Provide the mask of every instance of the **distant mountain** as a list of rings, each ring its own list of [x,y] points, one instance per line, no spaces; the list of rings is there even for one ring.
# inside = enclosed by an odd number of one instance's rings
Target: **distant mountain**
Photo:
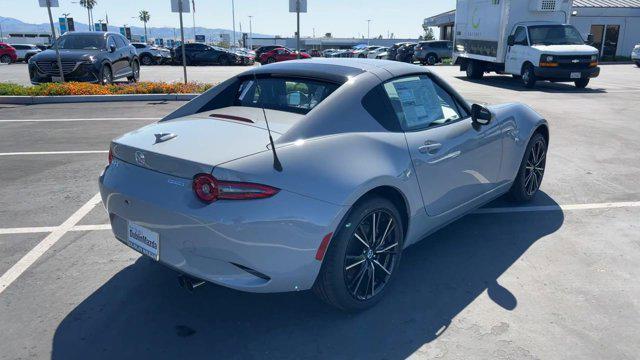
[[[26,23],[14,18],[0,16],[0,24],[5,37],[10,33],[50,33],[50,23],[34,24]],[[207,41],[219,41],[221,34],[228,34],[232,38],[233,31],[231,30],[218,28],[212,29],[201,27],[196,27],[196,35],[206,35]],[[168,27],[148,27],[147,32],[150,38],[162,38],[167,39],[174,38],[174,28]],[[88,24],[75,20],[75,31],[85,31],[89,30]],[[130,26],[132,35],[144,35],[144,28],[140,26]],[[186,40],[193,40],[193,27],[185,27],[184,31]],[[119,26],[114,26],[108,25],[108,31],[119,32]],[[273,37],[273,35],[260,34],[254,33],[253,37]],[[179,27],[175,31],[175,35],[179,40],[180,34]],[[236,39],[241,39],[242,33],[236,31]],[[59,26],[56,21],[56,32],[59,32]]]

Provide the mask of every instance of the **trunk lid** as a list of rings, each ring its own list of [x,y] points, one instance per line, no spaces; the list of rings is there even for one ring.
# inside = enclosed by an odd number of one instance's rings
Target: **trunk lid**
[[[268,150],[269,139],[262,109],[246,107],[228,107],[152,124],[126,134],[114,140],[112,146],[113,155],[120,160],[156,171],[184,178],[190,178],[199,173],[210,173],[215,166],[230,161]],[[289,129],[293,124],[301,119],[304,115],[266,109],[274,140]]]

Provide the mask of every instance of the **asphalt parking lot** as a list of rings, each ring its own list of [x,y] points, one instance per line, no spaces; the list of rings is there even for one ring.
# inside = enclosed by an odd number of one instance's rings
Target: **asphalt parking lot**
[[[455,67],[433,68],[468,99],[491,104],[516,101],[530,105],[550,121],[551,137],[547,168],[540,194],[531,205],[517,206],[499,199],[473,215],[468,215],[407,250],[392,288],[378,306],[364,313],[348,316],[324,305],[310,293],[248,294],[210,285],[190,294],[178,287],[175,273],[134,252],[114,239],[97,195],[97,178],[107,161],[108,142],[117,135],[151,123],[184,103],[168,102],[32,105],[0,105],[0,343],[0,359],[43,358],[65,359],[144,358],[402,359],[407,357],[430,359],[635,359],[640,351],[640,220],[640,129],[637,105],[640,101],[640,70],[632,65],[604,65],[602,75],[581,91],[568,84],[541,83],[535,90],[525,90],[511,77],[494,75],[479,82],[467,81]],[[202,77],[191,79],[209,83],[220,68],[198,67]],[[167,79],[180,74],[180,67],[168,67]]]

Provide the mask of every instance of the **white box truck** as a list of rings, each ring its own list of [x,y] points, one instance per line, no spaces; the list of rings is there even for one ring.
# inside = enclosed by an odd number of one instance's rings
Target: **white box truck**
[[[592,46],[586,45],[583,37],[573,26],[568,24],[572,11],[572,0],[457,0],[454,37],[454,51],[453,60],[470,79],[481,79],[486,72],[508,73],[521,80],[526,87],[534,87],[537,81],[547,80],[557,82],[574,82],[577,88],[586,88],[590,79],[599,75],[598,58],[598,50]]]

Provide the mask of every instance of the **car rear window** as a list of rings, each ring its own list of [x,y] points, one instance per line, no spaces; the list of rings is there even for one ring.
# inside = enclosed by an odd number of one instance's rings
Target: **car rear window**
[[[234,105],[237,106],[265,108],[270,109],[304,114],[308,113],[338,88],[338,84],[309,79],[270,77],[261,77],[253,79],[249,78],[242,81],[235,98]]]

